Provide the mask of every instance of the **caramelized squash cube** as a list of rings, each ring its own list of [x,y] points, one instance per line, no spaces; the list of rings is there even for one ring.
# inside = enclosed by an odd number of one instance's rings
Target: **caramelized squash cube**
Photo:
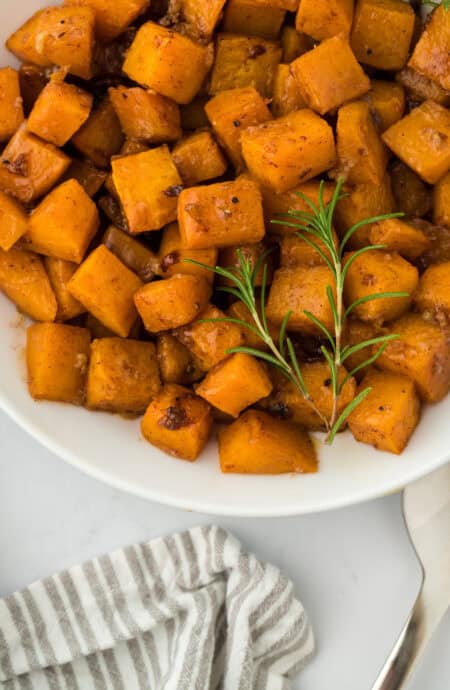
[[[242,150],[240,140],[242,133],[247,127],[263,123],[271,119],[271,114],[263,98],[253,87],[240,88],[222,91],[208,101],[205,107],[206,114],[220,143],[231,161],[238,171],[242,170],[245,166],[242,156]]]
[[[208,305],[195,321],[186,326],[176,330],[174,334],[180,342],[186,346],[192,354],[196,363],[206,372],[228,355],[230,349],[241,346],[244,341],[242,331],[238,325],[227,322],[207,321],[213,319],[226,319],[226,314],[213,305]]]
[[[190,384],[202,377],[203,373],[196,364],[190,351],[174,336],[168,333],[162,333],[158,335],[156,343],[156,352],[162,381],[165,383],[175,383],[185,385]]]
[[[296,28],[298,32],[304,33],[319,41],[332,37],[338,34],[349,34],[352,25],[354,0],[301,0],[296,17]]]
[[[333,132],[327,122],[311,110],[303,109],[289,114],[281,118],[247,129],[242,133],[241,138],[243,156],[250,172],[261,185],[269,187],[278,193],[285,192],[329,169],[334,165],[336,156]]]
[[[127,138],[154,144],[175,141],[181,137],[180,113],[179,107],[176,103],[161,95],[139,87],[128,88],[123,86],[108,89],[109,97],[119,119],[123,131]]]
[[[344,288],[344,297],[347,307],[361,299],[381,293],[402,292],[408,293],[408,297],[382,297],[378,299],[372,299],[356,306],[352,314],[363,321],[373,321],[377,322],[390,321],[399,317],[407,310],[412,302],[412,296],[418,284],[418,273],[417,268],[395,253],[386,252],[381,250],[372,250],[354,258],[348,270]],[[345,261],[350,260],[355,254],[351,253],[344,257]]]
[[[90,334],[88,329],[60,324],[41,323],[30,326],[27,331],[27,339],[26,356],[28,372],[28,385],[31,396],[37,400],[46,400],[64,402],[79,405],[83,404],[85,393],[85,382],[90,352]]]
[[[205,46],[195,43],[187,37],[152,22],[148,22],[141,26],[126,56],[123,68],[124,72],[133,80],[179,103],[189,103],[198,93],[207,74],[212,64],[213,56],[213,49],[212,45]]]
[[[372,322],[364,322],[354,318],[346,319],[345,328],[343,334],[343,340],[344,344],[350,346],[358,345],[364,341],[367,341],[380,335],[380,329]],[[358,367],[363,367],[354,375],[359,380],[364,376],[367,371],[367,367],[362,366],[371,356],[373,347],[369,346],[352,353],[352,354],[346,358],[345,363],[346,368],[351,371]],[[374,348],[374,353],[380,348],[380,344]]]
[[[413,8],[407,3],[396,0],[357,0],[351,36],[351,47],[357,58],[362,63],[383,70],[400,70],[407,62],[415,25],[415,16]]]
[[[377,371],[373,370],[368,373],[360,384],[359,393],[369,387],[370,392],[362,402],[353,410],[348,419],[349,428],[357,441],[369,444],[380,450],[396,454],[400,454],[406,446],[420,419],[420,402],[415,389],[414,383],[406,377],[398,374]]]
[[[430,243],[425,233],[414,225],[398,218],[393,218],[380,221],[372,225],[370,231],[370,242],[375,245],[382,244],[390,252],[397,252],[407,260],[412,261],[418,258],[429,247]]]
[[[258,185],[251,180],[242,177],[233,181],[204,186],[190,188],[181,192],[178,203],[178,215],[180,232],[184,246],[190,249],[206,249],[214,247],[223,247],[236,245],[240,242],[248,243],[257,242],[263,238],[265,232],[261,196]]]
[[[398,338],[389,342],[386,348],[377,361],[377,366],[384,370],[407,376],[415,382],[419,393],[423,400],[430,403],[438,402],[446,396],[450,388],[450,341],[448,333],[436,324],[424,319],[419,314],[407,314],[390,325],[389,332],[398,335]]]
[[[166,280],[153,282],[145,285],[136,292],[134,298],[135,305],[147,331],[151,333],[157,333],[186,325],[195,319],[206,306],[211,295],[211,287],[203,277],[183,274],[176,274]]]
[[[48,256],[52,256],[79,264],[82,260],[92,239],[96,233],[100,224],[99,215],[95,204],[76,180],[71,179],[58,186],[49,193],[32,213],[30,217],[28,231],[24,240],[34,251]]]
[[[283,216],[287,215],[289,210],[293,210],[309,212],[311,210],[307,202],[303,197],[305,196],[317,206],[319,202],[319,182],[314,181],[310,181],[297,186],[292,190],[282,193],[277,193],[268,187],[262,187],[261,190],[263,198],[263,207],[267,231],[272,234],[283,235],[295,234],[297,230],[283,223]],[[325,206],[330,202],[334,191],[334,184],[328,183],[323,184],[323,199]],[[271,222],[276,220],[276,224]],[[288,218],[285,223],[289,222]]]
[[[266,312],[269,319],[275,324],[280,326],[287,312],[292,312],[288,325],[290,331],[313,335],[321,335],[322,331],[307,315],[305,311],[309,312],[325,326],[332,333],[334,329],[333,316],[327,294],[327,287],[330,287],[335,295],[335,282],[329,267],[319,265],[318,266],[290,268],[280,268],[275,272],[268,299]]]
[[[234,417],[238,417],[244,409],[270,394],[272,388],[272,384],[263,364],[254,357],[243,353],[236,353],[216,365],[196,388],[196,393],[216,408]]]
[[[172,157],[185,185],[190,186],[222,176],[227,171],[227,162],[220,148],[209,131],[201,131],[188,136],[178,142],[172,151]]]
[[[17,307],[21,311],[37,321],[54,321],[57,310],[57,302],[48,277],[41,259],[35,254],[13,246],[7,253],[0,248],[0,289]]]
[[[337,132],[338,176],[343,175],[349,184],[377,184],[382,181],[386,171],[388,160],[388,152],[378,133],[371,115],[369,105],[362,101],[356,101],[343,106],[339,109],[337,123]]]
[[[436,82],[446,91],[450,91],[450,56],[449,52],[450,40],[450,16],[447,9],[442,6],[435,9],[418,42],[415,47],[413,54],[408,64],[416,71]]]
[[[31,16],[27,21],[8,37],[6,42],[6,46],[21,62],[28,62],[41,67],[51,67],[52,61],[42,53],[41,47],[41,42],[37,40],[40,35],[42,30],[41,23],[41,18],[45,16],[46,10],[42,9]]]
[[[61,322],[68,321],[82,314],[86,311],[83,305],[74,298],[68,290],[67,285],[70,280],[78,268],[78,264],[53,257],[45,257],[44,261],[46,270],[57,301],[57,307],[56,320]]]
[[[79,152],[97,166],[101,168],[105,168],[109,167],[111,158],[119,152],[123,143],[124,139],[120,123],[113,106],[109,98],[105,98],[98,107],[94,109],[86,122],[73,137],[71,142]]]
[[[399,84],[391,82],[379,80],[371,80],[371,90],[361,98],[370,105],[370,112],[377,128],[381,133],[394,124],[402,118],[404,114],[406,102],[404,88]]]
[[[272,112],[275,117],[281,117],[293,111],[308,107],[300,91],[297,81],[290,70],[290,66],[286,64],[280,64],[277,68],[274,81],[271,108]]]
[[[324,430],[324,419],[330,419],[333,411],[334,398],[329,366],[325,361],[300,363],[301,372],[312,401],[320,414],[314,410],[295,385],[290,382],[279,372],[273,373],[274,386],[272,394],[261,403],[270,413],[286,418],[307,430],[314,431]],[[338,402],[338,415],[342,412],[355,396],[356,390],[356,384],[354,379],[350,378],[343,387]],[[339,376],[339,383],[342,383],[347,374],[345,368],[341,366]]]
[[[433,220],[435,224],[445,226],[450,228],[450,171],[438,181],[433,190]]]
[[[450,262],[444,262],[435,265],[429,266],[421,276],[419,284],[414,301],[417,308],[423,313],[429,315],[433,315],[437,322],[444,326],[450,323]]]
[[[441,105],[450,106],[450,92],[442,88],[437,82],[433,81],[410,67],[406,67],[396,74],[396,80],[407,92],[409,98],[412,102],[419,103],[428,100],[432,100]]]
[[[159,391],[161,387],[155,346],[153,343],[121,338],[104,338],[95,340],[92,344],[86,391],[86,402],[87,408],[119,413],[128,413],[139,414],[144,412],[152,399]]]
[[[181,189],[182,181],[167,146],[163,146],[141,153],[118,158],[112,161],[113,181],[128,223],[130,232],[135,233],[156,230],[177,219],[177,197]]]
[[[28,217],[25,211],[17,201],[0,191],[0,249],[7,251],[25,234],[28,228]]]
[[[70,158],[52,144],[43,141],[26,131],[25,125],[22,125],[8,143],[0,159],[0,189],[10,194],[23,203],[30,203],[41,197],[50,190],[67,169],[70,164]]]
[[[151,250],[132,237],[127,233],[114,226],[109,226],[105,232],[102,240],[106,247],[145,283],[150,282],[156,275],[160,273],[160,263],[157,255]]]
[[[276,68],[281,59],[281,49],[278,43],[266,40],[262,38],[249,36],[234,36],[226,34],[219,34],[217,38],[216,51],[209,90],[210,95],[214,95],[222,91],[227,90],[248,87],[253,87],[264,97],[270,97],[272,93],[272,87]]]
[[[442,106],[432,101],[426,101],[384,132],[382,136],[384,141],[391,150],[426,182],[433,184],[439,180],[450,168],[450,111]]]
[[[191,461],[195,461],[203,449],[211,433],[213,418],[211,409],[207,402],[188,389],[175,384],[166,384],[156,396],[151,401],[142,421],[142,434],[151,444],[176,457]]]
[[[196,40],[202,42],[212,36],[216,25],[220,19],[226,0],[181,0],[180,6],[175,9],[179,11],[183,29]]]
[[[318,467],[316,452],[309,436],[303,431],[293,424],[273,418],[265,412],[254,410],[248,410],[238,419],[219,433],[219,454],[221,470],[225,473],[258,474],[305,473],[316,472]]]
[[[16,131],[23,121],[24,115],[20,89],[18,72],[10,67],[5,67],[0,70],[0,142],[7,141]]]
[[[48,83],[40,94],[30,114],[27,124],[27,129],[41,138],[59,147],[64,146],[67,142],[80,128],[89,117],[93,101],[92,95],[73,85],[61,81],[53,80]]]
[[[338,233],[342,235],[351,227],[359,222],[373,217],[392,213],[395,209],[395,205],[389,175],[385,175],[384,179],[378,184],[358,184],[344,190],[349,194],[337,203],[334,219]],[[366,224],[360,228],[352,235],[348,246],[353,249],[359,249],[369,244],[370,238],[371,224]]]
[[[282,62],[288,64],[294,61],[298,57],[308,51],[313,47],[313,40],[305,34],[297,32],[295,28],[285,24],[281,33],[282,57]]]
[[[347,39],[342,36],[335,36],[322,42],[319,46],[296,59],[291,65],[291,70],[298,83],[302,96],[311,108],[319,113],[324,114],[340,106],[346,102],[360,97],[370,90],[370,81],[362,69],[351,49]]]
[[[142,281],[131,271],[111,252],[103,245],[99,245],[87,258],[77,270],[68,284],[69,291],[78,301],[102,323],[115,334],[123,337],[127,337],[137,317],[137,312],[133,299],[135,293],[142,285]]]
[[[214,247],[203,249],[189,249],[184,246],[182,241],[177,223],[172,223],[164,229],[159,251],[161,274],[164,277],[170,277],[176,274],[185,274],[197,276],[201,276],[211,284],[214,279],[214,273],[205,268],[189,262],[186,260],[191,260],[199,262],[212,268],[216,266],[217,262],[218,250]]]
[[[65,0],[65,5],[73,5],[91,7],[95,13],[95,24],[96,36],[100,41],[108,43],[112,41],[125,31],[125,30],[142,12],[148,8],[151,0],[116,0],[112,3],[108,0]]]
[[[224,32],[232,33],[250,36],[256,36],[271,40],[277,39],[280,29],[285,17],[286,11],[282,8],[275,6],[267,0],[229,0],[226,6],[223,21],[221,27]]]

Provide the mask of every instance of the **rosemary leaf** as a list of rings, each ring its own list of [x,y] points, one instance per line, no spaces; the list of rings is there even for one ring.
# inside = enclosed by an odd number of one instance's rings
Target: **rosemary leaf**
[[[330,332],[327,328],[317,317],[307,310],[304,310],[304,314],[320,329],[328,340],[334,352],[336,351],[336,345],[334,340]]]
[[[331,445],[336,435],[347,419],[351,412],[367,397],[373,388],[367,387],[356,396],[344,409],[336,421],[333,425],[327,437],[326,442],[329,445]]]
[[[375,337],[359,343],[353,346],[346,346],[342,349],[341,354],[341,363],[344,363],[347,358],[360,351],[370,346],[383,343],[387,343],[392,340],[400,338],[397,334],[389,334],[386,335]]]
[[[409,293],[403,292],[397,291],[399,292],[383,292],[364,296],[356,300],[348,307],[344,313],[344,321],[354,309],[360,305],[368,302],[386,298],[400,298],[409,297]]]

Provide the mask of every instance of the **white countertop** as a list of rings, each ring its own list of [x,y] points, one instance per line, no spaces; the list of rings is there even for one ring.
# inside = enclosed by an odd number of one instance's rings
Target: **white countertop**
[[[291,577],[313,623],[317,642],[317,655],[300,676],[295,688],[306,690],[370,690],[377,673],[401,628],[417,592],[419,571],[403,528],[398,495],[345,510],[306,517],[268,520],[220,518],[220,524],[229,529],[261,558],[273,562]],[[132,497],[89,478],[46,451],[0,412],[0,597],[37,579],[88,558],[135,541],[142,541],[191,526],[218,521],[214,517],[179,511]],[[447,615],[431,646],[415,679],[408,690],[448,690],[450,683],[450,615]]]

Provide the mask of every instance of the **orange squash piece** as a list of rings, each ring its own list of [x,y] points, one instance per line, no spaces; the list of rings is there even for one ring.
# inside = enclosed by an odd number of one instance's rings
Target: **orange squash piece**
[[[296,17],[296,28],[298,32],[304,33],[319,41],[332,37],[338,34],[349,34],[352,25],[354,0],[301,0]]]
[[[124,140],[120,123],[112,104],[109,98],[104,98],[97,108],[92,111],[90,116],[86,122],[73,137],[71,142],[79,152],[97,166],[101,168],[106,168],[110,166],[111,157],[117,154],[120,150]]]
[[[313,42],[312,38],[303,33],[299,33],[293,26],[285,25],[282,29],[281,35],[282,57],[282,62],[288,64],[294,61],[298,57],[308,51],[313,47]]]
[[[20,61],[31,63],[37,66],[46,67],[50,67],[52,63],[50,59],[42,53],[41,46],[37,39],[41,32],[41,19],[45,14],[46,10],[42,9],[31,16],[25,23],[9,36],[6,42],[6,46]]]
[[[272,112],[275,117],[281,117],[293,111],[308,107],[300,91],[298,84],[291,71],[289,65],[285,64],[279,64],[275,74],[271,107]]]
[[[397,82],[403,86],[411,100],[418,103],[427,100],[432,100],[440,104],[448,107],[450,104],[450,92],[444,89],[436,82],[408,66],[397,73],[395,77]]]
[[[128,88],[123,86],[108,89],[109,97],[119,119],[123,131],[127,138],[154,144],[176,141],[181,137],[180,115],[179,106],[173,101],[158,94],[139,87]]]
[[[307,202],[303,197],[304,195],[317,206],[319,202],[319,182],[313,180],[299,185],[291,190],[283,193],[277,193],[272,189],[268,187],[262,187],[261,190],[263,198],[263,207],[267,232],[276,235],[287,235],[297,233],[297,229],[283,223],[283,219],[288,223],[289,219],[284,218],[290,210],[307,211],[311,210]],[[323,186],[323,199],[325,206],[329,203],[332,197],[334,189],[334,184],[326,182]],[[272,221],[278,221],[273,224]]]
[[[344,345],[354,346],[371,339],[380,335],[380,329],[372,322],[364,322],[354,318],[348,318],[346,322],[343,334],[343,341]],[[345,364],[346,368],[351,371],[360,366],[368,360],[372,353],[372,346],[367,347],[355,352],[345,359]],[[355,378],[359,381],[367,371],[367,367],[362,367],[359,371],[355,373]],[[378,349],[381,347],[378,344]]]
[[[181,22],[181,31],[186,32],[196,40],[203,42],[211,37],[214,31],[216,25],[220,19],[226,0],[182,0],[176,9],[179,13]]]
[[[45,257],[44,262],[49,279],[57,301],[57,309],[56,320],[61,322],[68,321],[84,313],[86,308],[71,295],[67,288],[68,283],[78,268],[78,264],[53,257]]]
[[[111,225],[105,232],[103,236],[102,241],[110,251],[114,254],[132,271],[145,283],[149,282],[157,275],[161,272],[160,267],[160,263],[157,254],[125,232],[116,227]]]
[[[407,260],[412,261],[416,259],[427,250],[430,244],[429,240],[424,232],[410,223],[398,218],[393,218],[380,221],[372,225],[370,231],[370,242],[375,245],[382,244],[390,252],[397,252]]]
[[[95,13],[95,29],[98,40],[108,43],[112,41],[125,31],[125,29],[150,5],[150,0],[116,0],[112,3],[108,0],[65,0],[65,5],[73,5],[90,7]]]
[[[224,16],[221,28],[225,32],[250,36],[257,36],[269,40],[277,39],[286,13],[285,9],[275,6],[268,0],[229,0],[225,8]]]
[[[291,267],[325,265],[325,260],[317,250],[305,241],[303,237],[296,234],[280,236],[280,267],[293,268]],[[314,242],[319,249],[327,256],[331,259],[329,251],[324,242],[318,238],[314,238]],[[336,246],[338,241],[336,235],[333,230],[334,242]]]
[[[379,80],[371,80],[371,90],[361,98],[369,104],[372,117],[377,128],[380,132],[384,131],[403,117],[406,103],[405,92],[401,84]]]
[[[107,173],[95,167],[90,161],[74,159],[67,170],[62,179],[63,181],[71,179],[77,180],[90,197],[94,197],[106,181]]]
[[[28,226],[28,217],[25,211],[17,201],[0,191],[0,249],[7,251],[26,233]]]
[[[263,185],[271,188],[278,193],[285,192],[329,169],[334,165],[336,155],[333,131],[326,121],[309,109],[303,109],[261,125],[247,128],[241,135],[242,150],[244,159],[252,176]]]
[[[450,171],[437,182],[433,190],[433,222],[438,225],[443,225],[450,228]]]
[[[261,242],[228,247],[220,251],[219,256],[219,266],[235,272],[240,266],[239,252],[245,260],[249,261],[250,265],[254,269],[257,263],[260,262],[260,267],[254,279],[253,283],[255,287],[261,286],[263,277],[264,264],[267,268],[267,284],[270,284],[273,274],[273,254],[268,252],[267,246]],[[231,287],[233,284],[231,280],[218,275],[218,284]],[[262,258],[265,253],[265,257],[261,264]]]
[[[222,176],[227,170],[227,162],[220,148],[209,131],[201,131],[190,135],[180,140],[175,146],[172,151],[172,157],[185,185],[190,186]]]
[[[14,247],[7,252],[0,249],[0,289],[11,301],[15,303],[19,310],[37,321],[54,321],[57,310],[57,302],[48,277],[41,259],[36,254]]]
[[[164,277],[172,277],[175,273],[201,276],[211,284],[214,279],[214,273],[207,269],[187,261],[187,259],[199,262],[212,268],[216,266],[217,262],[218,250],[214,247],[203,249],[189,249],[185,247],[182,241],[177,223],[172,223],[164,229],[159,250],[159,257],[161,269],[161,275]]]
[[[450,56],[449,52],[450,38],[450,15],[443,6],[435,9],[429,22],[426,26],[415,48],[411,58],[408,64],[418,72],[436,82],[446,91],[450,91]]]
[[[296,426],[290,423],[276,419],[264,412],[255,410],[248,410],[238,419],[219,433],[219,455],[221,470],[225,473],[259,474],[306,473],[316,472],[318,467],[316,452],[311,440],[307,434]]]
[[[432,314],[438,323],[445,326],[450,322],[450,262],[448,261],[434,265],[429,266],[421,276],[418,288],[416,292],[414,301],[418,309],[425,314]]]
[[[21,94],[20,89],[18,72],[10,67],[5,67],[0,70],[0,142],[7,141],[14,133],[23,122],[24,116]]]
[[[421,217],[426,216],[431,209],[432,203],[432,197],[428,187],[415,172],[401,161],[397,159],[390,167],[390,173],[392,184],[392,190],[394,197],[396,210],[412,217]]]
[[[196,364],[191,353],[176,337],[169,333],[162,333],[157,336],[156,347],[157,357],[162,381],[165,383],[174,383],[186,385],[190,384],[197,380],[203,376],[203,372]]]
[[[141,427],[144,438],[152,444],[169,454],[179,458],[191,461],[195,461],[203,449],[211,433],[213,418],[211,409],[208,403],[188,389],[175,384],[165,384],[157,395],[153,397],[142,421]]]
[[[369,387],[371,391],[363,401],[353,410],[348,419],[349,428],[357,441],[369,444],[380,450],[396,454],[400,454],[406,446],[420,419],[420,402],[414,387],[414,383],[407,377],[392,373],[374,371],[369,372],[360,384],[359,392]]]
[[[31,325],[27,331],[27,341],[26,356],[28,372],[28,385],[31,396],[38,400],[46,400],[70,403],[80,405],[84,402],[85,388],[85,383],[90,351],[90,334],[88,329],[60,324],[52,324],[46,323]]]

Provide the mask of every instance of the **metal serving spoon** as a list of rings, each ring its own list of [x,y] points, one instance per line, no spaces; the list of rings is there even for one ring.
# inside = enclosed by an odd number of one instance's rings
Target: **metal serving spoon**
[[[405,488],[403,495],[403,514],[410,538],[422,567],[422,581],[420,591],[399,638],[371,690],[404,690],[416,669],[421,655],[450,605],[450,463],[442,468]]]

